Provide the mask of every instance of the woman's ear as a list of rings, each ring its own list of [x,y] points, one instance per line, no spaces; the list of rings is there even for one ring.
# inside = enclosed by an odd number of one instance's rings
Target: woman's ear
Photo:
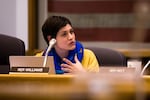
[[[49,34],[47,37],[48,42],[49,41],[51,40],[51,36]]]

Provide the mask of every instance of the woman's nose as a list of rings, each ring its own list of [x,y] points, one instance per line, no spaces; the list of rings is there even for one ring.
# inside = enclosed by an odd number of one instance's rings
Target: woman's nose
[[[72,39],[73,38],[73,34],[68,33],[70,34],[68,34],[68,39]]]

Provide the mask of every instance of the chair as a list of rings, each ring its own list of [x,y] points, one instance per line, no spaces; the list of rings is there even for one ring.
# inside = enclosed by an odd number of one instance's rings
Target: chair
[[[95,47],[85,47],[91,50],[95,53],[97,59],[100,66],[117,66],[115,67],[120,66],[126,66],[126,57],[120,52],[116,51],[112,49],[105,48]]]
[[[0,73],[9,73],[9,56],[16,55],[25,55],[25,46],[24,42],[20,39],[10,36],[4,35],[5,34],[0,34],[0,48],[1,46],[0,53]]]

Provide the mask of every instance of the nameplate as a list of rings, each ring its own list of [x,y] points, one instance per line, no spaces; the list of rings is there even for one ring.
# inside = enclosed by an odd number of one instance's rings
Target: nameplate
[[[33,73],[48,73],[49,71],[49,67],[11,67],[10,72],[20,72]]]

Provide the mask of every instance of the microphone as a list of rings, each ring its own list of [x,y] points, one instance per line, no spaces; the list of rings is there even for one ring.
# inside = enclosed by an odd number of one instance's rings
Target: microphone
[[[56,39],[52,38],[49,42],[49,45],[46,51],[43,64],[43,67],[46,67],[47,59],[49,51],[50,51],[56,42]]]
[[[150,63],[150,59],[144,67],[142,71],[141,72],[141,77],[144,73],[144,72]]]

